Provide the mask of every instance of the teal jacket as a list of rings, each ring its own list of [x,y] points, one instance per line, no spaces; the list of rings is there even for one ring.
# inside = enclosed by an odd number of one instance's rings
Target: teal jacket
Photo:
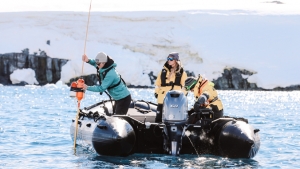
[[[124,84],[122,80],[120,84],[110,89],[107,89],[110,87],[115,85],[119,83],[120,79],[120,75],[118,73],[115,69],[115,68],[117,65],[112,59],[108,57],[108,61],[103,68],[98,70],[101,80],[101,85],[88,86],[87,89],[88,91],[97,92],[103,92],[106,90],[107,90],[114,100],[119,100],[124,98],[131,94],[130,93],[126,85],[127,84]],[[87,62],[96,68],[97,68],[96,62],[92,59],[91,59]],[[112,67],[114,67],[108,71],[104,79],[103,78],[103,72]]]

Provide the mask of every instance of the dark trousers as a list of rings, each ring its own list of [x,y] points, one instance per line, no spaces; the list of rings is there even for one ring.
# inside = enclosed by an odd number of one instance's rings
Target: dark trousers
[[[155,120],[156,123],[158,123],[162,122],[162,112],[163,104],[158,104],[157,107],[157,112]]]
[[[115,112],[114,114],[122,115],[126,115],[130,105],[131,101],[131,96],[129,93],[129,95],[122,99],[118,100],[115,101]]]
[[[217,119],[223,117],[223,109],[221,110],[219,110],[217,106],[212,104],[211,105],[212,110],[214,113],[214,119]]]

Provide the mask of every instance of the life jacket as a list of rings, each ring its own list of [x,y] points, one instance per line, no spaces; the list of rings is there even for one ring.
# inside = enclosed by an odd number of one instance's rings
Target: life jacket
[[[202,80],[198,82],[200,83],[200,84],[198,88],[198,94],[199,96],[202,92],[205,86],[208,84],[208,80],[202,78]],[[199,78],[201,78],[200,76]],[[204,80],[204,81],[203,82],[203,80]]]
[[[202,92],[204,88],[209,82],[208,80],[204,79],[200,76],[199,76],[198,80],[201,79],[203,79],[199,81],[200,84],[198,88],[198,94],[200,97],[200,94],[204,93]],[[217,96],[210,101],[208,97],[207,100],[207,104],[204,105],[205,107],[217,100],[218,100],[218,97]]]
[[[111,89],[119,85],[120,85],[121,81],[123,82],[125,86],[126,86],[126,85],[125,81],[121,78],[121,74],[120,76],[119,74],[120,78],[119,82],[114,85],[111,86],[106,89]],[[114,68],[112,65],[111,67],[105,70],[101,73],[103,78],[103,81],[105,77],[109,71],[113,68]],[[99,82],[100,86],[102,83],[100,75],[99,70],[99,69],[97,66],[96,70],[97,68],[97,75]]]
[[[174,84],[175,85],[182,87],[182,86],[180,82],[181,82],[181,78],[183,73],[183,69],[181,68],[179,72],[176,72],[175,77],[175,82],[172,81],[168,83],[166,83],[167,70],[164,68],[163,70],[162,68],[161,79],[161,87],[170,86],[172,86],[171,90],[174,88]]]

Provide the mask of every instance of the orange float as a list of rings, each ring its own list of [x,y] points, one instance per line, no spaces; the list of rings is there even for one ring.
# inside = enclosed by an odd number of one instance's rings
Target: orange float
[[[84,97],[84,88],[83,90],[85,82],[83,79],[78,79],[77,82],[77,89],[79,89],[76,93],[76,97],[78,101],[81,101]]]

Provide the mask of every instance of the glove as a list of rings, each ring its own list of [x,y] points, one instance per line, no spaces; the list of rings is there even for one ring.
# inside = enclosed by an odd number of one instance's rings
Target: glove
[[[195,108],[193,108],[195,112],[199,112],[200,110],[200,104],[197,102],[195,102],[194,107]]]
[[[158,96],[158,94],[156,93],[154,93],[155,98],[159,97]]]
[[[207,102],[207,97],[205,95],[201,95],[198,99],[198,101],[197,99],[198,104],[202,105],[205,104],[206,100]]]
[[[194,109],[195,111],[199,111],[201,106],[202,108],[204,106],[206,102],[209,97],[209,95],[204,93],[204,94],[201,95],[195,103],[194,105]]]
[[[193,113],[195,112],[194,109],[195,108],[190,108],[192,109],[188,110],[188,114],[189,116]]]

